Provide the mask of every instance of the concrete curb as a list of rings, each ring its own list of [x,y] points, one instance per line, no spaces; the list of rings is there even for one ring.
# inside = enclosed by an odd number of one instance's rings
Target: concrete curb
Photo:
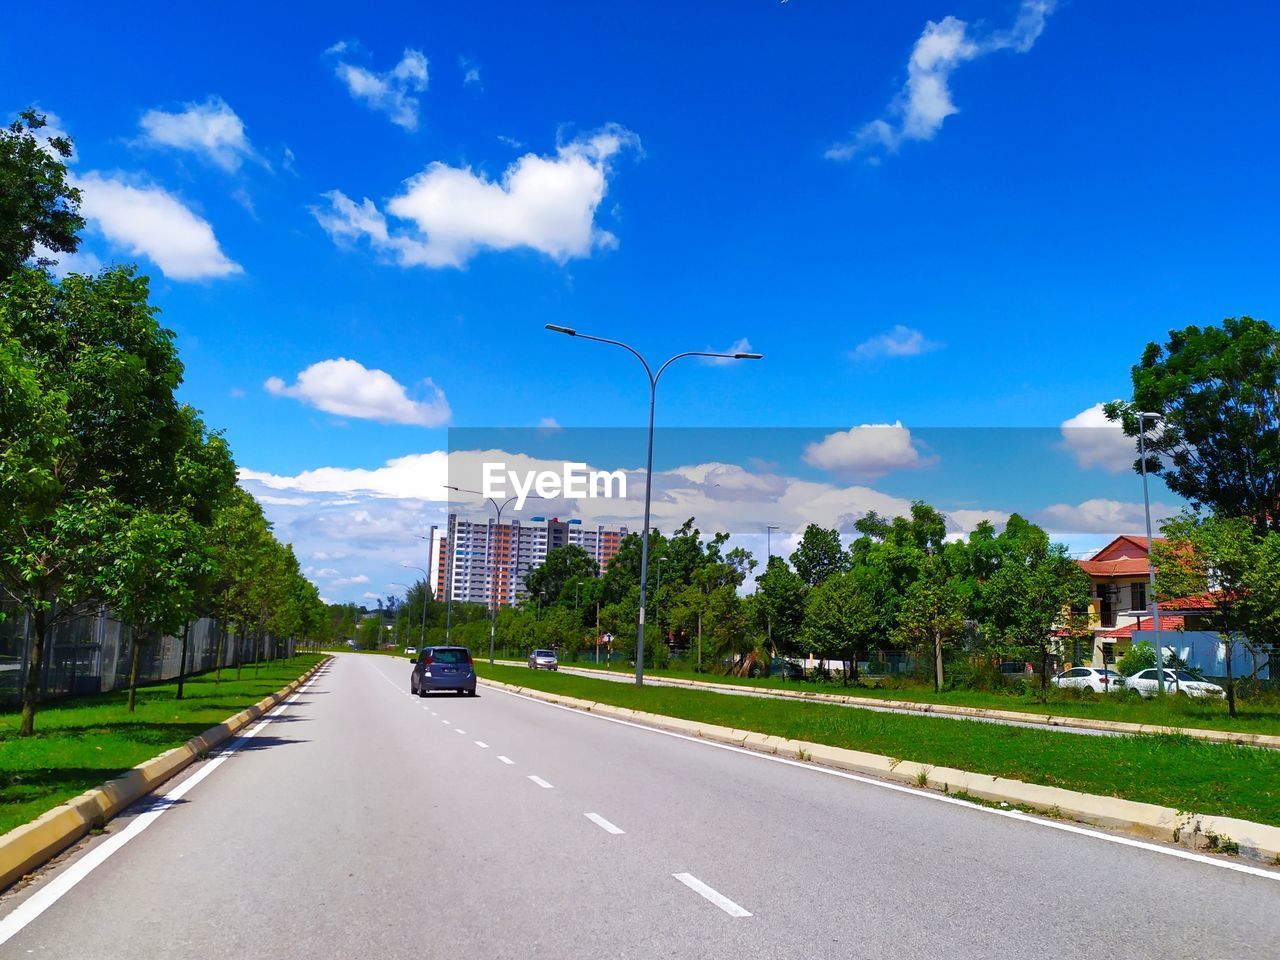
[[[949,793],[961,793],[994,803],[1006,803],[1050,816],[1111,828],[1117,828],[1150,839],[1194,845],[1199,836],[1212,835],[1238,843],[1241,854],[1252,859],[1274,862],[1280,861],[1280,827],[1228,817],[1192,813],[1141,802],[1096,795],[887,757],[855,750],[773,736],[623,708],[480,678],[480,682],[539,700],[694,737],[915,786],[926,786]]]
[[[207,752],[230,738],[292,694],[330,661],[326,658],[284,688],[186,742],[132,768],[123,774],[46,812],[33,821],[19,826],[0,836],[0,892],[28,873],[47,862],[96,828],[102,826],[123,809],[153,790]]]
[[[1006,721],[1060,728],[1073,728],[1127,735],[1172,733],[1212,742],[1254,746],[1270,749],[1280,749],[1280,736],[1199,728],[1172,727],[1023,712],[852,696],[805,691],[794,691],[726,683],[697,681],[657,676],[649,680],[656,685],[670,686],[723,692],[728,691],[782,699],[792,699],[956,717]],[[568,664],[564,671],[594,676],[613,676],[610,672]],[[525,666],[519,661],[495,661],[504,665]]]

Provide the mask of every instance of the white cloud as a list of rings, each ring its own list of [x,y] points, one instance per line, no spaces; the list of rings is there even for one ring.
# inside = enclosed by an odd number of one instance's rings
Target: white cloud
[[[236,172],[247,158],[264,163],[250,144],[243,121],[221,97],[211,96],[203,103],[187,103],[181,111],[174,113],[153,109],[144,114],[140,121],[145,143],[191,152],[201,156],[227,172]]]
[[[291,387],[278,377],[270,377],[263,385],[273,395],[292,397],[325,412],[341,416],[429,427],[443,426],[451,419],[451,410],[443,391],[428,379],[421,383],[428,396],[423,401],[409,398],[405,387],[383,370],[367,368],[355,360],[337,358],[318,362],[301,371]]]
[[[546,157],[528,153],[513,162],[497,182],[480,173],[436,162],[405,182],[404,191],[386,204],[387,213],[412,225],[409,232],[393,232],[383,212],[367,197],[359,204],[337,190],[324,194],[328,207],[312,207],[312,214],[336,242],[352,242],[364,237],[374,249],[389,256],[401,266],[460,267],[481,249],[505,251],[523,247],[539,251],[562,263],[573,257],[588,257],[596,249],[616,246],[616,237],[595,225],[595,213],[606,192],[611,160],[624,149],[639,147],[635,135],[618,126],[610,126],[559,147],[554,156]]]
[[[390,70],[379,73],[340,60],[335,67],[336,74],[343,82],[354,99],[365,102],[371,109],[386,114],[393,123],[408,131],[415,131],[419,123],[419,99],[415,94],[424,92],[428,85],[428,60],[421,51],[406,48],[399,63]],[[326,52],[337,56],[351,49],[344,41],[329,48]]]
[[[1109,421],[1105,416],[1103,403],[1098,403],[1063,422],[1060,429],[1064,447],[1072,453],[1081,468],[1100,468],[1111,474],[1120,474],[1132,469],[1138,457],[1135,438],[1127,437],[1119,424]]]
[[[821,441],[807,445],[803,458],[809,465],[833,472],[873,476],[880,476],[893,470],[919,468],[932,464],[936,459],[922,456],[915,444],[908,429],[899,422],[891,424],[867,424],[855,426],[846,431],[829,434]]]
[[[908,63],[906,84],[888,108],[886,116],[866,123],[846,142],[835,144],[825,152],[829,159],[846,160],[860,153],[869,153],[876,159],[883,153],[895,153],[904,141],[932,139],[947,117],[959,112],[952,100],[948,84],[951,73],[962,63],[998,50],[1010,50],[1021,53],[1029,51],[1042,32],[1047,18],[1056,5],[1056,0],[1023,0],[1012,28],[980,36],[972,36],[965,21],[949,15],[939,22],[928,21],[914,47]]]
[[[561,432],[563,428],[555,418],[547,416],[540,419],[538,426],[539,431],[545,434],[549,434]]]
[[[80,249],[73,253],[65,253],[51,250],[37,243],[33,253],[33,259],[52,261],[53,265],[49,269],[55,276],[62,278],[70,274],[95,275],[103,268],[103,261],[92,252],[85,249],[82,238]]]
[[[369,581],[369,576],[362,574],[334,579],[330,583],[330,587],[336,587],[367,584]]]
[[[919,330],[899,324],[888,331],[869,338],[856,346],[852,353],[853,358],[861,360],[914,356],[940,348],[940,344],[926,339],[923,333]]]
[[[371,469],[355,468],[322,467],[290,476],[278,475],[241,468],[240,475],[241,481],[251,481],[273,490],[292,490],[310,493],[360,493],[379,497],[446,501],[448,497],[449,470],[448,455],[442,451],[413,454],[387,461],[383,466]]]
[[[1078,504],[1054,504],[1038,512],[1036,520],[1054,532],[1071,533],[1101,533],[1113,535],[1133,534],[1145,531],[1145,516],[1143,503],[1125,502],[1102,498],[1093,498]],[[1178,512],[1174,507],[1161,503],[1152,503],[1151,510],[1153,527]]]
[[[458,61],[460,69],[463,75],[463,82],[464,86],[476,86],[483,90],[479,66],[474,60],[464,56],[459,56]]]
[[[750,343],[746,338],[740,338],[726,348],[717,350],[708,346],[707,351],[731,355],[727,357],[706,357],[700,358],[705,364],[720,366],[732,364],[736,362],[731,356],[740,353],[750,353],[754,352]]]
[[[81,212],[97,226],[111,243],[134,255],[147,257],[171,280],[195,280],[227,276],[243,272],[243,268],[223,253],[209,223],[194,213],[174,196],[158,186],[135,186],[97,172],[91,172],[72,181],[82,192]]]

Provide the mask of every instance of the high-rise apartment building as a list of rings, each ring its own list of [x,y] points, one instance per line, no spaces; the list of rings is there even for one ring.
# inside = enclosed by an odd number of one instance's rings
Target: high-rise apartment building
[[[627,527],[586,526],[581,521],[538,517],[523,521],[518,519],[497,523],[491,520],[474,521],[450,513],[445,535],[439,540],[436,568],[436,596],[443,600],[451,596],[456,601],[509,606],[526,597],[525,576],[544,562],[549,550],[568,545],[579,546],[598,563],[602,573],[617,553],[622,539],[627,533]]]

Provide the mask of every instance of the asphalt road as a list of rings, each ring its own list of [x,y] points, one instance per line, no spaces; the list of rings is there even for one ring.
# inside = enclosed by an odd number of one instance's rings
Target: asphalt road
[[[343,656],[300,697],[160,815],[132,812],[0,906],[0,936],[11,933],[26,904],[59,889],[100,850],[150,815],[149,824],[0,946],[0,957],[87,958],[527,958],[932,958],[1275,957],[1280,937],[1280,882],[1045,826],[576,713],[483,687],[478,698],[408,696],[408,662],[376,656]]]

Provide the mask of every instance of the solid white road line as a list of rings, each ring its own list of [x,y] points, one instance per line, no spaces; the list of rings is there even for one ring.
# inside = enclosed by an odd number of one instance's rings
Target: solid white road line
[[[751,913],[688,873],[678,873],[672,875],[679,881],[712,903],[731,916],[740,918],[751,917]]]
[[[37,918],[122,847],[145,830],[229,758],[237,752],[268,725],[275,714],[291,705],[311,684],[307,684],[272,710],[252,728],[232,740],[229,746],[203,765],[199,770],[164,795],[151,798],[152,809],[135,817],[123,830],[96,846],[21,904],[0,922],[0,945],[5,943]]]
[[[529,775],[527,778],[540,787],[546,789],[551,789],[552,785],[543,779],[535,775]]]
[[[487,749],[489,745],[481,741],[477,740],[473,742],[480,748]]]
[[[508,765],[513,765],[514,761],[507,757],[499,754],[498,758],[501,762]]]
[[[598,814],[594,813],[585,813],[587,818],[610,834],[619,835],[626,833],[621,829]]]
[[[1175,847],[1161,845],[1124,836],[1106,833],[1073,824],[1050,820],[1012,810],[981,806],[934,791],[925,790],[844,771],[677,733],[630,721],[581,710],[498,688],[490,689],[544,706],[566,711],[582,717],[614,723],[708,747],[746,755],[760,760],[788,765],[819,774],[837,777],[900,793],[909,794],[932,801],[959,806],[978,814],[994,815],[1138,849],[1280,882],[1280,872],[1259,867],[1217,859]]]

